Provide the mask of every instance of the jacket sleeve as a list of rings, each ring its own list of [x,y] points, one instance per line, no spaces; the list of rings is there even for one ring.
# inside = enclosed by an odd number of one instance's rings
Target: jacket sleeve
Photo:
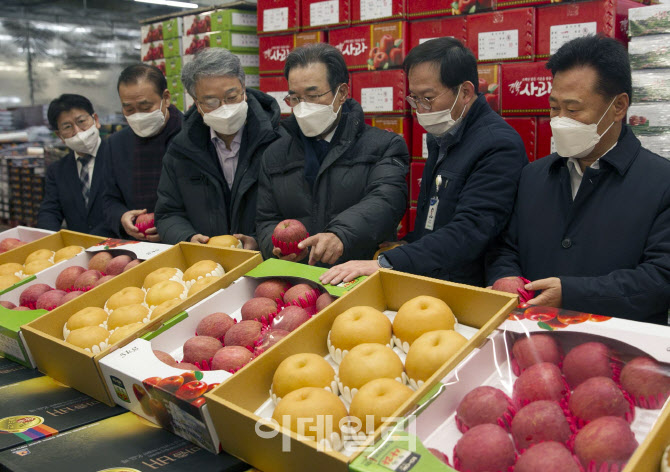
[[[365,197],[356,204],[339,214],[329,222],[324,231],[334,233],[342,241],[344,248],[341,261],[351,260],[351,252],[358,247],[368,247],[375,246],[396,232],[397,225],[402,218],[406,210],[408,188],[406,178],[409,168],[409,154],[405,141],[400,136],[392,135],[387,147],[370,173],[365,191]]]
[[[642,321],[654,315],[666,313],[670,305],[670,186],[666,191],[654,222],[648,236],[640,264],[633,269],[616,270],[604,276],[592,277],[560,277],[562,288],[562,304],[563,308],[595,313]]]
[[[103,141],[104,150],[103,152],[107,153],[106,158],[107,163],[105,177],[105,191],[103,199],[105,211],[105,222],[112,234],[118,237],[127,237],[127,236],[121,224],[121,218],[129,209],[127,208],[121,192],[115,170],[118,166],[111,165],[115,161],[114,150],[112,144],[113,140],[109,138]],[[129,169],[121,169],[121,172],[129,172]]]
[[[158,197],[155,209],[155,213],[157,229],[162,242],[168,244],[176,244],[183,241],[189,241],[193,235],[197,233],[187,216],[183,202],[183,198],[177,184],[177,176],[173,165],[171,165],[172,160],[168,152],[163,161],[160,179],[157,189],[157,195]]]
[[[272,234],[277,224],[284,219],[280,213],[276,201],[272,188],[271,180],[266,168],[267,154],[272,151],[272,144],[266,151],[263,156],[259,172],[258,181],[256,220],[256,238],[262,255],[264,259],[272,258],[273,245],[271,240]]]
[[[38,212],[37,223],[37,227],[53,231],[60,231],[64,218],[64,212],[58,195],[57,180],[55,173],[56,162],[48,167],[45,185],[45,195]]]
[[[481,157],[468,177],[460,193],[453,217],[449,223],[414,242],[387,252],[386,256],[396,270],[434,277],[441,273],[456,271],[463,265],[478,260],[506,226],[513,209],[518,183],[523,166],[528,162],[521,139],[503,139],[496,142],[496,147],[491,149]]]

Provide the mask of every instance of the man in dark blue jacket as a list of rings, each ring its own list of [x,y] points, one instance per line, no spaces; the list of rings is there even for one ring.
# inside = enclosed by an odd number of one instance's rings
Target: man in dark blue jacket
[[[642,148],[640,142],[624,123],[632,93],[630,65],[625,48],[615,40],[597,36],[576,39],[562,46],[550,59],[547,65],[554,77],[550,98],[552,132],[557,152],[526,167],[522,175],[515,209],[503,241],[489,256],[488,283],[507,276],[523,276],[533,281],[526,288],[542,292],[528,303],[658,323],[667,325],[670,302],[670,162]]]
[[[429,156],[423,172],[414,231],[407,236],[405,244],[381,254],[377,261],[352,261],[333,268],[321,278],[322,282],[336,284],[343,280],[349,281],[360,275],[370,275],[382,267],[473,285],[484,285],[484,254],[488,247],[503,230],[512,211],[518,181],[522,168],[528,162],[521,137],[501,117],[491,110],[483,95],[478,93],[478,77],[476,60],[471,52],[454,38],[440,38],[428,41],[412,49],[402,65],[408,74],[410,94],[407,100],[416,111],[416,117],[429,134],[428,141]]]
[[[54,231],[60,230],[64,220],[69,230],[103,236],[111,235],[105,224],[103,205],[104,181],[106,154],[101,152],[100,123],[91,103],[86,97],[74,94],[64,94],[50,103],[47,115],[50,127],[71,151],[68,155],[48,166],[45,187],[45,195],[40,207],[37,220],[38,227]]]

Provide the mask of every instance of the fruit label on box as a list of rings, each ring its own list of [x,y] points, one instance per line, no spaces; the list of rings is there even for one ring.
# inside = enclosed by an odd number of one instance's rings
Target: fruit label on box
[[[310,6],[310,17],[309,26],[317,26],[335,23],[339,21],[340,14],[339,11],[339,0],[330,0],[321,2],[313,3]]]
[[[324,36],[323,32],[319,31],[308,32],[296,33],[294,36],[294,47],[296,48],[304,46],[308,44],[314,44],[324,42]]]
[[[0,333],[0,352],[13,357],[18,360],[27,361],[24,354],[19,343],[16,339],[10,337],[3,333]]]
[[[249,74],[247,75],[246,76],[245,85],[249,87],[255,88],[259,88],[260,86],[260,76],[256,74]]]
[[[254,14],[248,14],[232,12],[232,24],[236,26],[242,26],[257,27],[257,16]]]
[[[279,31],[288,29],[289,11],[289,7],[282,7],[280,8],[268,9],[263,11],[263,32]]]
[[[375,88],[361,88],[361,105],[365,113],[366,112],[376,112],[393,111],[393,87],[379,87]]]
[[[480,32],[478,35],[478,56],[479,60],[496,60],[510,58],[514,58],[519,56],[519,30],[504,30],[506,31]]]
[[[231,33],[231,48],[259,48],[259,43],[258,36],[250,34]]]
[[[595,35],[597,32],[597,22],[590,22],[586,23],[581,23],[558,25],[550,26],[550,54],[554,54],[561,46],[573,39],[590,35]]]
[[[259,56],[256,54],[236,54],[239,59],[241,64],[243,68],[259,68]]]
[[[426,159],[428,158],[427,138],[427,133],[423,133],[422,136],[422,157]]]
[[[361,21],[374,20],[372,19],[391,17],[393,14],[393,0],[361,0],[360,5],[360,17]]]

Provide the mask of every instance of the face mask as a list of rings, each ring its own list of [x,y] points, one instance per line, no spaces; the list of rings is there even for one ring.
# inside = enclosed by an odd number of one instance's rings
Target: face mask
[[[74,136],[64,139],[66,146],[78,154],[83,154],[94,155],[97,146],[100,141],[99,131],[95,124],[85,131],[81,131]]]
[[[561,157],[579,159],[585,157],[591,153],[600,140],[610,129],[614,122],[599,136],[597,132],[597,127],[614,102],[614,99],[596,124],[586,124],[567,117],[552,117],[550,123],[557,152]]]
[[[202,114],[204,122],[216,132],[225,135],[235,135],[244,124],[247,118],[248,105],[245,99],[242,102],[231,105],[224,104],[211,112]]]
[[[166,120],[166,115],[162,112],[161,107],[153,112],[145,113],[138,112],[126,117],[128,124],[136,135],[142,137],[151,137],[157,134],[162,128]]]
[[[427,113],[415,113],[420,125],[430,134],[437,137],[442,136],[455,126],[461,120],[465,110],[465,105],[460,116],[457,120],[453,120],[451,113],[456,104],[462,85],[462,83],[459,87],[454,103],[450,109]]]
[[[339,110],[334,112],[333,105],[341,86],[336,89],[334,98],[330,105],[317,104],[315,103],[301,102],[293,108],[293,113],[303,134],[308,137],[312,137],[320,135],[332,125],[337,118]]]

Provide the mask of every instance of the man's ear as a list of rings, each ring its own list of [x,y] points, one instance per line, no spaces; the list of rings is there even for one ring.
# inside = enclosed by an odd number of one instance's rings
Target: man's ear
[[[476,100],[477,92],[473,83],[469,81],[465,81],[461,88],[464,98],[465,102],[471,103],[474,98]]]
[[[340,104],[342,104],[346,101],[349,96],[349,85],[345,83],[344,83],[340,85],[339,94],[339,100]]]
[[[96,128],[99,129],[101,128],[101,125],[99,121],[99,117],[96,112],[92,115],[93,116],[95,123]]]
[[[168,107],[171,103],[171,95],[169,89],[165,89],[164,93],[162,98],[168,101]]]
[[[612,106],[615,112],[614,119],[616,121],[624,121],[630,104],[630,100],[627,93],[623,93],[616,97]]]

